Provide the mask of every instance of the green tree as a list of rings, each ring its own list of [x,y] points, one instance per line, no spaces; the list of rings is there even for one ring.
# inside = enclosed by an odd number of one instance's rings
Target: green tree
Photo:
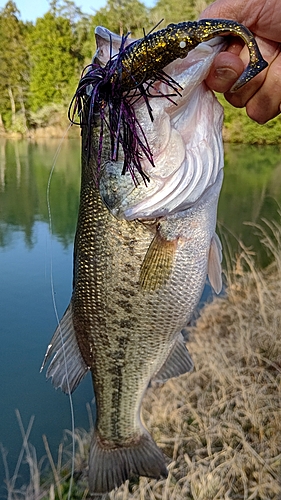
[[[151,9],[150,13],[155,25],[159,20],[164,19],[163,25],[166,25],[171,22],[179,22],[191,20],[196,20],[201,12],[205,9],[207,5],[214,0],[186,0],[185,2],[181,3],[175,0],[158,0],[155,6]]]
[[[134,37],[143,36],[143,28],[148,31],[147,27],[151,28],[152,24],[149,18],[149,12],[143,3],[138,0],[108,0],[108,1],[105,7],[100,9],[93,17],[93,26],[101,25],[120,35],[130,32]]]
[[[70,19],[49,11],[43,17],[38,19],[30,37],[31,70],[30,87],[30,105],[32,110],[36,111],[46,105],[52,103],[60,103],[67,104],[75,88],[78,76],[83,64],[83,58],[77,45],[77,36]]]
[[[29,80],[29,57],[26,40],[26,34],[30,27],[19,20],[19,12],[14,2],[9,0],[5,6],[0,12],[0,44],[1,48],[0,53],[0,115],[6,128],[23,131],[26,127],[26,103]]]
[[[71,25],[73,36],[73,40],[72,53],[82,65],[87,59],[87,63],[91,61],[93,50],[94,40],[93,31],[91,23],[91,16],[84,14],[82,10],[71,0],[50,0],[50,12],[56,17],[60,16],[69,20]]]

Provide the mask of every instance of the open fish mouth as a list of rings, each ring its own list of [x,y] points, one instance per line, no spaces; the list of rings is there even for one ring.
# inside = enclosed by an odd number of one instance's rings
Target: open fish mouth
[[[165,67],[165,72],[170,79],[177,82],[181,91],[170,100],[150,98],[149,103],[153,117],[152,122],[147,112],[147,103],[140,99],[134,106],[135,115],[139,126],[145,133],[153,159],[153,163],[147,158],[141,159],[141,168],[150,181],[146,185],[141,182],[134,186],[129,171],[122,176],[123,163],[122,158],[116,162],[109,160],[102,165],[100,174],[99,189],[104,202],[116,218],[135,219],[150,219],[167,216],[187,209],[197,202],[206,190],[216,182],[218,174],[223,169],[223,155],[222,130],[223,110],[214,95],[203,82],[215,57],[225,44],[222,36],[216,38],[200,44],[183,59],[178,59]],[[169,92],[168,83],[158,82],[154,87],[154,92],[164,96]]]
[[[129,172],[136,185],[139,181],[138,173],[147,185],[149,178],[142,167],[142,160],[146,159],[154,166],[154,158],[146,133],[135,114],[134,104],[141,98],[146,104],[146,112],[152,122],[154,118],[151,103],[151,97],[164,97],[171,100],[181,93],[181,84],[166,73],[166,67],[175,60],[185,58],[188,53],[200,44],[221,35],[235,35],[241,37],[248,46],[250,58],[249,64],[231,89],[235,91],[250,80],[267,66],[250,31],[242,25],[233,21],[216,19],[172,24],[161,30],[149,34],[141,39],[132,41],[126,36],[120,37],[101,27],[95,28],[99,47],[91,65],[87,66],[87,72],[80,81],[70,109],[70,117],[73,122],[76,111],[81,117],[84,103],[90,101],[90,113],[87,125],[89,142],[88,155],[90,155],[93,120],[94,114],[100,118],[100,131],[97,163],[99,168],[103,162],[103,143],[105,129],[108,129],[111,139],[110,161],[117,161],[122,153],[123,168],[122,173]],[[159,93],[159,81],[166,86],[166,93]]]

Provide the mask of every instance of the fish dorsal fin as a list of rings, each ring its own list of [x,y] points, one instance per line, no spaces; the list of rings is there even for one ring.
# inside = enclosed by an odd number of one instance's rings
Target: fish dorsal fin
[[[222,275],[221,277],[222,271],[221,267],[222,255],[222,246],[219,238],[216,233],[215,233],[211,240],[208,263],[208,274],[210,283],[216,294],[219,294],[222,288]]]
[[[158,230],[149,247],[141,266],[139,279],[141,287],[144,291],[154,291],[162,286],[169,277],[171,273],[177,246],[177,240],[173,240],[169,241],[162,237]]]
[[[157,373],[153,376],[152,381],[152,385],[155,383],[163,383],[169,379],[175,377],[177,377],[193,370],[194,366],[193,362],[191,358],[188,350],[185,343],[182,333],[180,333],[176,338],[172,345],[171,349],[166,360],[162,366]]]
[[[48,368],[46,375],[47,378],[52,378],[52,382],[55,388],[61,388],[62,391],[66,393],[73,392],[76,388],[89,369],[83,359],[76,339],[72,318],[72,307],[70,303],[51,340],[44,358],[40,372],[41,372],[53,354],[53,356]]]

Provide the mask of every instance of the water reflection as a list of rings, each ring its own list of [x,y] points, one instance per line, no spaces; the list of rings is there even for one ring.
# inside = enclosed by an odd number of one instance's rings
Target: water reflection
[[[225,145],[225,178],[219,203],[218,219],[222,240],[225,241],[224,248],[225,253],[229,251],[233,255],[239,248],[238,241],[239,239],[256,253],[259,263],[264,266],[269,262],[269,258],[260,242],[260,237],[255,229],[244,223],[262,223],[262,219],[281,221],[278,211],[281,204],[281,159],[280,148],[273,146],[257,146]]]
[[[45,351],[56,325],[50,282],[52,275],[54,282],[55,298],[59,316],[63,314],[71,296],[73,238],[75,229],[79,196],[80,158],[79,141],[68,140],[64,143],[55,168],[50,191],[50,203],[52,215],[52,237],[49,232],[49,220],[46,194],[48,178],[59,142],[55,140],[33,144],[23,141],[0,141],[1,160],[0,169],[1,186],[0,191],[0,304],[1,329],[0,374],[1,383],[0,392],[0,441],[8,451],[7,461],[12,474],[21,448],[21,436],[14,409],[19,408],[25,428],[32,414],[36,416],[30,438],[40,458],[45,452],[41,436],[46,433],[52,452],[56,450],[65,428],[70,428],[70,412],[68,398],[60,391],[55,391],[50,383],[46,383],[44,374],[40,375],[39,370]],[[85,404],[93,399],[90,377],[83,382],[74,395],[75,421],[77,426],[88,427],[88,416]],[[0,456],[0,495],[5,498],[3,462]],[[26,478],[27,466],[20,469],[21,481]]]
[[[52,224],[53,234],[66,246],[72,242],[76,221],[79,198],[79,189],[80,175],[79,171],[80,159],[80,152],[79,141],[75,139],[64,141],[61,145],[59,140],[51,140],[32,143],[25,141],[0,141],[1,160],[0,169],[1,188],[0,195],[0,205],[1,209],[0,216],[0,246],[6,246],[10,240],[10,233],[17,229],[24,230],[26,243],[31,248],[33,243],[32,236],[32,231],[35,221],[49,222],[49,217],[46,197],[48,180],[56,153],[60,146],[60,151],[55,167],[51,182],[50,203],[52,215]]]

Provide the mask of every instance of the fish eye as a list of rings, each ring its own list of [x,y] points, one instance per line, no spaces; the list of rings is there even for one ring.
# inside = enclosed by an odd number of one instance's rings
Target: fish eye
[[[180,48],[185,48],[186,46],[186,42],[185,41],[181,41],[179,44]]]

